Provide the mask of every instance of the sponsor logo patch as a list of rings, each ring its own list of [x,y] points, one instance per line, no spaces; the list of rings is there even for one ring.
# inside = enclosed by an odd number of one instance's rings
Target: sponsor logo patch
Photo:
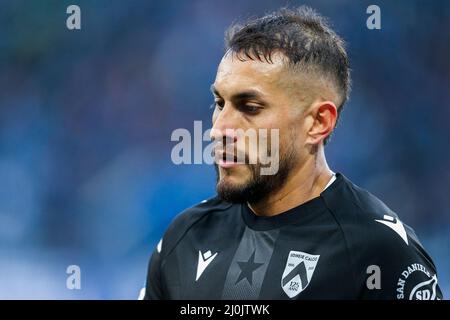
[[[426,267],[419,263],[413,263],[406,268],[401,274],[397,283],[397,299],[418,300],[434,300],[438,299],[436,290],[438,282],[436,274],[431,274]]]

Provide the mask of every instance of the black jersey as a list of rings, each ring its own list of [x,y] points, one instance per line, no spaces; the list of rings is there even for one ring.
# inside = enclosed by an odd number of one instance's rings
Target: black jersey
[[[203,202],[183,212],[171,224],[151,257],[148,270],[145,299],[442,299],[434,264],[418,240],[413,230],[399,220],[396,214],[377,198],[354,184],[341,174],[337,173],[335,181],[318,197],[276,216],[264,217],[255,215],[246,204],[233,204],[225,202],[216,197]]]

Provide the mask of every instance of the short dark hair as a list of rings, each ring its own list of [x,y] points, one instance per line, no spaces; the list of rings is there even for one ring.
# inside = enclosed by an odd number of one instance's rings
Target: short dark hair
[[[244,25],[234,24],[227,30],[225,40],[226,52],[231,51],[238,54],[241,60],[243,55],[250,60],[257,59],[261,61],[272,62],[271,58],[273,53],[280,52],[287,57],[289,64],[293,66],[300,66],[316,70],[331,79],[341,100],[337,102],[338,118],[349,95],[350,89],[350,72],[349,63],[343,39],[336,34],[330,27],[327,19],[309,7],[302,6],[295,9],[283,8],[259,18],[249,20]],[[324,140],[325,144],[329,137]]]

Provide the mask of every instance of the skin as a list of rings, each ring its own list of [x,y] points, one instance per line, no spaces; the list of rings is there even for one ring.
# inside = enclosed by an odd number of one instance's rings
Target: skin
[[[215,81],[211,88],[214,94],[215,106],[212,119],[213,127],[211,133],[212,140],[220,141],[227,136],[227,148],[238,148],[238,138],[226,129],[280,129],[279,147],[280,158],[289,151],[296,153],[296,160],[283,186],[257,203],[248,203],[255,215],[270,216],[277,215],[319,196],[332,176],[325,157],[323,141],[332,131],[336,125],[338,96],[330,82],[310,72],[294,72],[286,67],[286,58],[280,53],[275,53],[272,57],[272,63],[255,59],[239,60],[235,53],[227,52],[219,64]],[[235,185],[246,184],[251,177],[250,168],[245,164],[228,163],[221,161],[219,165],[219,182]],[[248,153],[256,152],[255,146],[247,146]],[[243,152],[242,148],[236,152]]]

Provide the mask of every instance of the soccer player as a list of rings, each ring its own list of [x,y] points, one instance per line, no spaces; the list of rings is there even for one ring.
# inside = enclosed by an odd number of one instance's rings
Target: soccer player
[[[327,165],[324,148],[348,97],[350,84],[349,63],[342,39],[328,26],[324,18],[308,7],[301,7],[294,10],[284,9],[229,29],[226,39],[226,51],[220,63],[212,89],[214,100],[212,138],[219,142],[215,149],[217,172],[217,196],[186,210],[174,220],[159,243],[150,260],[144,299],[442,299],[434,264],[410,227],[402,223],[396,214],[375,196],[354,184],[341,173],[334,173]],[[279,154],[279,163],[275,174],[262,175],[262,161],[254,163],[236,161],[238,154],[248,160],[256,147],[238,140],[243,138],[228,129],[279,129],[279,146],[269,151]]]

